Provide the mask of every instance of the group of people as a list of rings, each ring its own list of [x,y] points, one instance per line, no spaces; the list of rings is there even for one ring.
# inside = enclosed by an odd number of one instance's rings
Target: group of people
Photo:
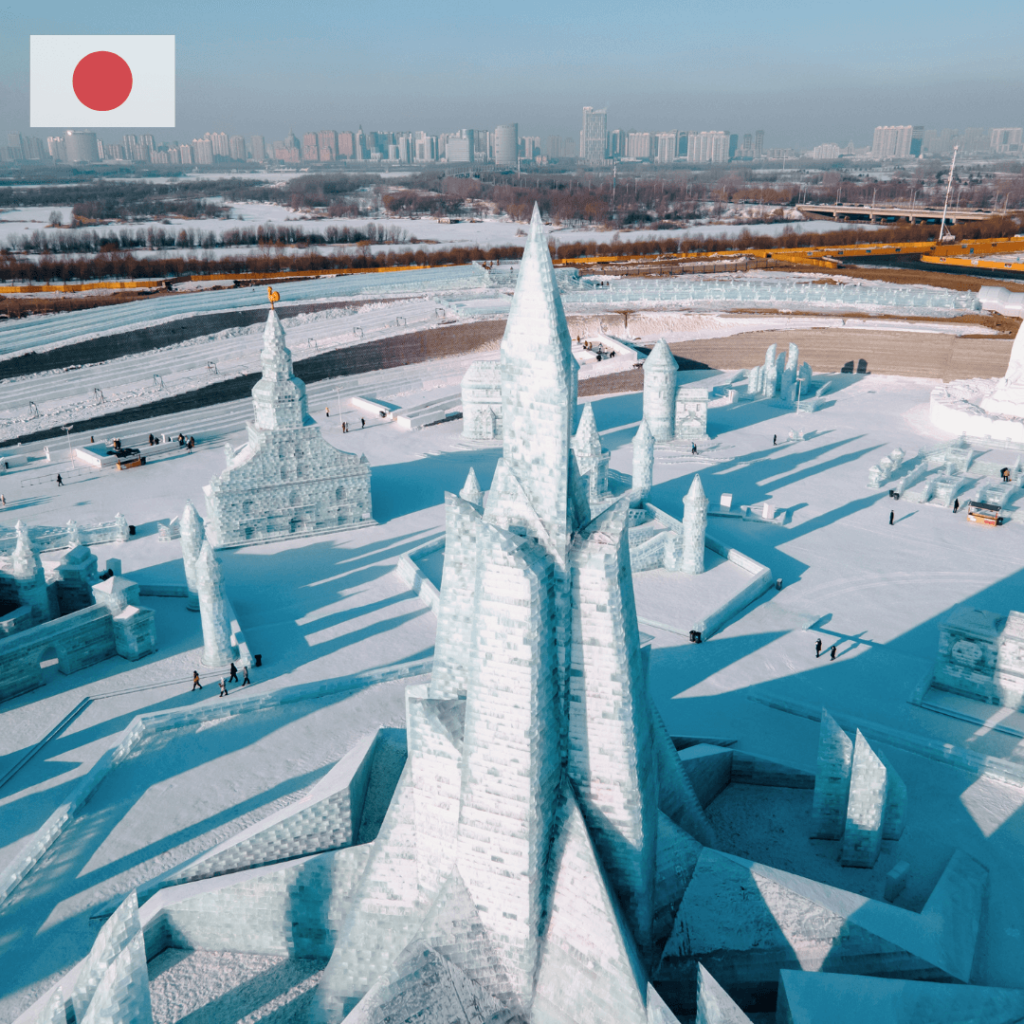
[[[184,447],[191,451],[195,445],[195,440],[193,436],[186,437],[180,431],[177,438],[179,447]]]
[[[220,691],[218,697],[228,696],[229,692],[227,686],[229,682],[238,683],[239,679],[237,666],[232,662],[230,665],[229,676],[226,680],[223,676],[219,680]],[[241,682],[241,688],[250,685],[249,671],[248,666],[244,666]],[[202,690],[202,686],[198,670],[194,670],[192,692],[197,689]]]
[[[817,638],[815,646],[816,659],[821,656],[823,644],[821,638]],[[834,643],[830,648],[830,661],[836,660],[837,654],[837,647]]]
[[[342,433],[349,433],[347,421],[342,421]],[[361,418],[360,420],[361,424],[361,429],[365,428],[365,418]]]

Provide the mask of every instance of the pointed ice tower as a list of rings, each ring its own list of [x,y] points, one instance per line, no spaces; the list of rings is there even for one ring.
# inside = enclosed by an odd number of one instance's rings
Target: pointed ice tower
[[[597,427],[591,402],[584,405],[580,421],[572,440],[572,447],[575,457],[579,474],[587,478],[587,492],[592,503],[607,491],[607,473],[610,454],[603,448]]]
[[[699,474],[695,475],[685,499],[683,526],[682,570],[689,574],[699,574],[704,572],[704,556],[708,501],[702,486]]]
[[[661,442],[672,441],[674,434],[678,365],[665,339],[658,339],[643,364],[644,389],[643,396],[643,415],[655,440]]]
[[[204,640],[203,664],[210,666],[223,666],[239,655],[237,649],[232,645],[230,624],[228,618],[221,574],[214,551],[208,540],[204,540],[196,564],[196,580]]]
[[[577,395],[577,366],[571,354],[571,341],[538,208],[535,206],[501,346],[500,366],[503,415],[503,455],[496,470],[486,512],[487,520],[517,531],[522,528],[545,548],[561,569],[565,566],[571,531],[569,493],[569,458]]]
[[[262,376],[253,389],[252,394],[255,415],[254,422],[257,429],[266,429],[298,428],[304,425],[307,414],[305,384],[294,375],[291,354],[286,344],[284,332],[276,311],[271,308],[265,327],[263,348],[261,352]]]
[[[32,624],[37,625],[55,618],[57,614],[56,601],[47,586],[43,566],[31,540],[28,527],[19,519],[15,525],[16,543],[12,554],[9,584],[0,577],[0,588],[11,591],[16,603],[32,608]]]

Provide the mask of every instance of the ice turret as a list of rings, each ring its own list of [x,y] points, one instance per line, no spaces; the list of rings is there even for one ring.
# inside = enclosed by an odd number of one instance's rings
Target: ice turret
[[[696,474],[685,499],[683,527],[682,571],[691,574],[699,574],[704,572],[704,555],[708,500],[704,492],[699,475]]]
[[[648,496],[652,487],[653,479],[654,453],[654,439],[646,420],[642,419],[632,443],[633,469],[632,488],[640,501]]]
[[[644,385],[643,402],[643,415],[655,440],[662,442],[672,441],[674,434],[676,395],[678,369],[676,360],[665,340],[659,338],[643,364]]]
[[[584,407],[572,444],[578,470],[581,476],[586,476],[588,480],[588,488],[591,500],[605,493],[607,489],[607,466],[610,455],[603,449],[599,432],[598,432],[591,402],[587,403]]]

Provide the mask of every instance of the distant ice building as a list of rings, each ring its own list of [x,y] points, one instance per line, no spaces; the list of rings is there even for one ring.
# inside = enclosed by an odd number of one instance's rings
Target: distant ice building
[[[678,386],[676,360],[665,340],[659,339],[643,364],[644,382],[643,415],[655,440],[662,443],[677,440],[687,442],[702,442],[707,440],[707,407],[709,398],[707,388]]]
[[[325,533],[372,524],[370,470],[367,458],[338,450],[323,439],[319,427],[308,415],[304,383],[293,375],[291,355],[279,320],[272,308],[268,317],[261,356],[264,373],[253,389],[254,420],[247,423],[248,443],[230,460],[226,469],[203,488],[207,499],[207,531],[215,547],[220,548],[273,541],[290,535]]]
[[[502,435],[502,411],[500,365],[497,360],[481,360],[471,364],[462,379],[463,425],[463,437],[478,440],[500,439]]]

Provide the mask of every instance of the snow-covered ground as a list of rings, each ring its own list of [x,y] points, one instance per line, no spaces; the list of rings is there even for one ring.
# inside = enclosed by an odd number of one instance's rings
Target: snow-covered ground
[[[779,526],[711,518],[708,531],[767,565],[785,584],[699,647],[670,629],[652,626],[651,690],[672,733],[735,737],[739,748],[813,768],[818,723],[768,707],[763,698],[794,701],[1024,763],[1017,738],[917,708],[906,702],[934,659],[940,619],[959,601],[1000,612],[1021,607],[1024,537],[1019,521],[987,531],[940,507],[898,504],[866,486],[867,468],[898,444],[911,454],[941,444],[926,415],[932,380],[835,375],[833,401],[816,414],[798,416],[760,401],[711,410],[708,425],[716,446],[699,457],[658,455],[653,502],[675,514],[696,470],[714,506],[721,492],[732,493],[734,507],[767,501],[786,511]],[[355,694],[239,716],[213,728],[177,730],[113,772],[0,914],[0,1019],[11,1020],[53,978],[86,952],[99,924],[89,920],[90,909],[302,794],[355,739],[375,724],[401,724],[403,681],[373,685]],[[324,415],[334,384],[328,381],[310,387],[310,406],[332,443],[367,456],[372,466],[376,527],[224,553],[225,582],[250,644],[264,656],[254,695],[430,655],[435,618],[390,571],[398,556],[443,531],[443,492],[460,488],[471,465],[486,489],[500,449],[461,441],[459,422],[412,432],[372,420],[363,431],[345,395]],[[0,706],[0,775],[88,695],[94,702],[0,789],[0,864],[12,857],[137,713],[216,699],[214,686],[191,694],[188,679],[200,646],[198,617],[171,599],[146,599],[156,609],[160,651],[136,664],[113,660],[68,677],[50,675],[44,687]],[[1024,791],[884,744],[909,789],[909,822],[902,841],[884,856],[910,861],[911,881],[899,903],[918,909],[955,848],[963,848],[991,870],[991,898],[976,957],[975,983],[1017,986],[1024,947],[1024,882],[1018,867],[1024,832]],[[79,470],[65,461],[12,471],[1,479],[4,523],[87,523],[123,510],[139,532],[127,543],[96,548],[98,557],[121,557],[125,573],[145,583],[182,581],[179,545],[157,541],[157,524],[180,512],[186,496],[203,509],[202,485],[223,466],[223,443],[241,444],[248,401],[138,424],[138,431],[183,429],[201,440],[198,450],[123,473]],[[456,387],[469,356],[346,379],[344,385],[405,407]],[[595,415],[614,468],[627,473],[642,397],[627,393],[595,400]],[[658,588],[638,587],[638,614],[671,627],[672,613]],[[806,860],[808,829],[771,842],[781,856]],[[828,864],[827,880],[863,889],[865,873]],[[253,964],[217,964],[202,977],[245,977]],[[837,661],[814,660],[814,640],[838,646]],[[339,410],[358,428],[342,435]],[[805,432],[802,441],[787,442],[789,430]],[[68,486],[56,489],[55,472],[62,471]],[[297,999],[303,982],[288,976]]]

